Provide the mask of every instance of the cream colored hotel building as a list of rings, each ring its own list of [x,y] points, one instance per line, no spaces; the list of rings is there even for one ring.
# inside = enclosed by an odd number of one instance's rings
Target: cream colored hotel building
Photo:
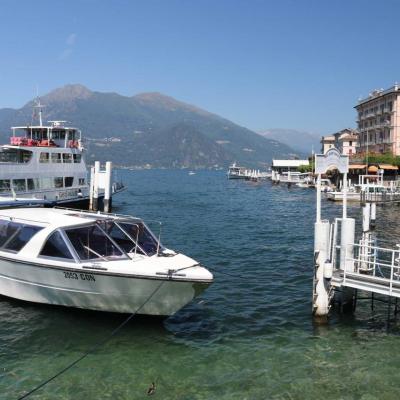
[[[400,86],[396,85],[386,90],[376,90],[371,93],[368,98],[359,101],[355,108],[358,113],[359,147],[357,151],[362,153],[366,152],[385,153],[391,152],[395,155],[400,155]]]

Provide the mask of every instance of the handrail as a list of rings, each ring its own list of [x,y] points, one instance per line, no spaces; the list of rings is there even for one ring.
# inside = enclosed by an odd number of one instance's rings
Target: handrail
[[[355,268],[351,275],[368,276],[384,280],[389,286],[389,296],[393,295],[393,287],[395,282],[400,284],[400,244],[396,245],[396,249],[390,249],[364,243],[355,243],[351,246],[359,252],[352,257],[348,257],[346,248],[345,259],[347,265],[347,261],[354,262]],[[348,278],[346,268],[343,269],[343,284],[345,287]]]

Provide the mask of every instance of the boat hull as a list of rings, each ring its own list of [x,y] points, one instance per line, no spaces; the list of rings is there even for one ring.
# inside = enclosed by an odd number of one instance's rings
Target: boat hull
[[[103,272],[88,272],[59,267],[45,266],[4,259],[0,259],[0,295],[16,299],[37,303],[64,306],[92,310],[122,313],[133,313],[158,316],[171,316],[191,301],[208,287],[209,283],[151,278],[146,278],[128,275],[114,275]]]

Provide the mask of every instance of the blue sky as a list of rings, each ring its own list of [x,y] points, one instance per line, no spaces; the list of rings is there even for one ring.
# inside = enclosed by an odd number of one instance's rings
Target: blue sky
[[[16,1],[4,0],[0,4],[0,107],[19,108],[35,95],[37,85],[41,94],[69,83],[82,83],[92,90],[117,92],[126,95],[149,91],[158,91],[214,112],[250,129],[259,130],[276,127],[300,129],[324,134],[355,124],[354,106],[360,96],[367,96],[372,89],[392,86],[400,77],[399,25],[400,1],[384,0],[380,2],[327,0],[242,0],[172,0],[114,1],[88,0]]]

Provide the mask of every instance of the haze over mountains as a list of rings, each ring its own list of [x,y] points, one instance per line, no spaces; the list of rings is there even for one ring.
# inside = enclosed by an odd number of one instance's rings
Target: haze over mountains
[[[295,152],[287,145],[279,142],[274,138],[265,138],[252,131],[219,116],[159,93],[144,93],[129,97],[113,93],[104,93],[92,91],[81,85],[67,85],[41,97],[41,102],[45,105],[43,120],[65,120],[82,130],[86,143],[88,160],[110,160],[119,165],[139,167],[170,168],[198,168],[225,167],[234,160],[248,166],[261,168],[270,163],[273,158],[292,158]],[[10,135],[10,127],[16,125],[37,124],[37,119],[33,119],[33,100],[19,109],[0,109],[0,140],[4,143]]]
[[[304,155],[310,155],[313,150],[318,153],[321,147],[320,141],[322,136],[314,133],[300,131],[291,129],[274,128],[259,132],[259,134],[266,138],[278,141],[291,147],[295,151],[302,153]]]

